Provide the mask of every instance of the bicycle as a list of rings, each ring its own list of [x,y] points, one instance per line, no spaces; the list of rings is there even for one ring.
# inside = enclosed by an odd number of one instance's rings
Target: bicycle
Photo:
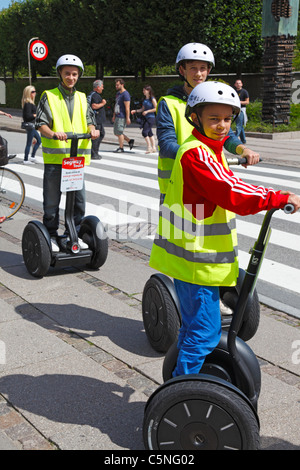
[[[10,218],[21,208],[25,198],[25,186],[21,177],[14,171],[4,167],[13,156],[9,156],[7,150],[7,140],[0,136],[0,223],[1,223]]]

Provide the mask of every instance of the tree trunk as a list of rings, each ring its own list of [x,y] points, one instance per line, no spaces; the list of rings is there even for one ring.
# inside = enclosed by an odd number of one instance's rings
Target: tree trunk
[[[101,60],[97,59],[96,62],[96,79],[103,79],[104,74],[104,70],[103,63]]]

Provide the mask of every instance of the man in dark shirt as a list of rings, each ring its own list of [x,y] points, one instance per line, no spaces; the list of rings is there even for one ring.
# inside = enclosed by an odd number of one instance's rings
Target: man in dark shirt
[[[236,135],[242,142],[244,145],[246,142],[246,140],[244,128],[247,122],[246,107],[249,103],[249,95],[246,89],[243,88],[243,85],[242,80],[238,79],[235,82],[234,87],[240,99],[241,105],[241,111],[237,119],[236,120]]]
[[[93,84],[93,92],[91,92],[89,96],[90,98],[90,103],[95,115],[96,125],[96,129],[98,129],[100,133],[99,138],[92,141],[92,148],[91,159],[95,160],[103,158],[99,153],[99,148],[102,141],[105,135],[104,124],[106,119],[105,110],[106,100],[100,95],[103,91],[104,87],[102,80],[96,80]]]
[[[124,130],[126,126],[131,124],[130,115],[130,102],[131,98],[129,92],[125,88],[125,83],[123,79],[116,79],[115,84],[117,92],[115,106],[112,121],[114,124],[114,134],[118,137],[119,147],[113,152],[124,152],[124,140],[128,143],[130,150],[132,149],[134,144],[134,140],[129,138],[124,134]]]

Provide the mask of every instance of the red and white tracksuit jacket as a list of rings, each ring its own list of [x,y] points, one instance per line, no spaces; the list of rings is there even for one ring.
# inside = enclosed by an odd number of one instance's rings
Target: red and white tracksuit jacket
[[[283,208],[287,202],[289,196],[281,194],[273,189],[249,184],[240,179],[230,170],[224,168],[221,159],[221,154],[224,143],[227,137],[221,141],[213,140],[202,135],[195,129],[192,134],[200,141],[199,146],[186,152],[182,157],[181,162],[183,170],[183,203],[195,206],[194,216],[196,216],[196,204],[204,204],[204,218],[209,217],[213,212],[216,205],[240,215],[247,215],[274,208]],[[219,163],[215,162],[205,149],[201,148],[201,141],[215,152]]]

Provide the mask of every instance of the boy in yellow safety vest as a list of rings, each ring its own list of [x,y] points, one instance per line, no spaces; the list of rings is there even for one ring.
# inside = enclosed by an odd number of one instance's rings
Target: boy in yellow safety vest
[[[81,133],[90,133],[92,140],[99,137],[99,132],[95,126],[94,114],[87,102],[86,95],[76,90],[75,86],[84,69],[82,61],[76,56],[69,54],[60,57],[57,62],[56,69],[61,81],[58,87],[43,93],[37,108],[36,127],[41,133],[44,164],[43,195],[43,205],[44,211],[43,222],[50,234],[52,251],[57,253],[60,249],[56,239],[59,225],[59,205],[61,197],[60,184],[63,158],[70,156],[71,141],[67,139],[66,132]],[[85,213],[85,187],[81,190],[75,192],[74,217],[75,226],[79,231],[80,223]],[[84,156],[86,165],[90,165],[91,151],[91,144],[89,139],[79,141],[78,156]],[[79,239],[79,245],[81,249],[85,249],[89,246]]]
[[[235,213],[242,215],[254,214],[260,211],[283,207],[288,202],[294,204],[296,212],[300,207],[300,197],[287,191],[278,191],[248,184],[236,177],[228,167],[223,151],[223,146],[228,136],[233,116],[237,116],[240,111],[240,101],[236,92],[231,86],[218,82],[205,82],[196,86],[189,96],[186,109],[186,117],[194,128],[191,135],[182,145],[177,153],[164,202],[162,206],[156,235],[151,252],[150,266],[174,278],[174,283],[180,303],[182,322],[178,342],[179,355],[173,376],[198,373],[206,357],[219,343],[221,332],[221,326],[219,286],[236,286],[238,272],[237,234],[235,224]]]
[[[178,52],[176,60],[176,71],[183,82],[183,85],[177,85],[168,90],[166,96],[162,96],[158,103],[156,120],[157,126],[157,134],[159,150],[158,167],[158,179],[162,202],[165,195],[176,155],[180,145],[187,139],[192,131],[192,127],[189,122],[185,119],[185,109],[188,98],[194,87],[201,83],[206,81],[215,63],[214,55],[210,48],[204,44],[198,43],[187,43]],[[247,164],[252,165],[258,163],[259,159],[259,154],[246,147],[235,135],[235,134],[230,128],[229,137],[225,143],[225,147],[228,152],[239,155],[247,159]]]

